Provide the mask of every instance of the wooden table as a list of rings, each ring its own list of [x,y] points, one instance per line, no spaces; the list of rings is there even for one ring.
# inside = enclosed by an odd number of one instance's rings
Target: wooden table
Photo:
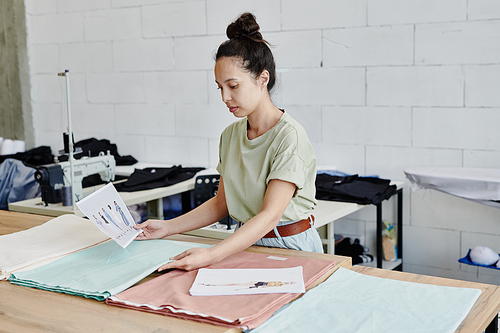
[[[356,265],[351,268],[354,271],[363,274],[389,279],[427,284],[443,286],[480,289],[481,293],[468,315],[458,328],[456,332],[471,333],[475,332],[480,333],[486,331],[488,333],[497,333],[498,327],[498,315],[500,311],[500,286],[443,278],[381,269]]]
[[[240,330],[230,329],[148,313],[105,305],[104,302],[68,295],[13,285],[6,281],[0,281],[0,327],[2,331],[12,332],[31,331],[74,332],[92,332],[96,331],[119,332],[150,332],[155,331],[188,332],[240,332]],[[262,253],[312,258],[337,261],[337,267],[349,268],[360,273],[390,279],[436,285],[481,289],[481,294],[468,315],[459,327],[457,332],[482,332],[486,329],[494,333],[495,318],[500,310],[500,286],[406,273],[361,266],[351,267],[351,259],[339,256],[281,249],[274,249],[253,246],[248,251]],[[52,217],[4,211],[0,211],[0,235],[21,231],[42,224]],[[183,235],[177,235],[168,238],[178,240],[214,244],[219,240]],[[320,279],[312,288],[324,280],[336,270],[335,268]],[[153,273],[144,280],[152,279],[159,274]]]
[[[39,331],[62,332],[94,332],[98,331],[115,332],[152,332],[163,331],[188,333],[209,332],[242,332],[237,329],[231,329],[154,314],[110,306],[96,300],[13,285],[6,281],[0,281],[0,331],[11,332]],[[5,211],[0,211],[0,235],[7,234],[27,229],[42,224],[53,217]],[[251,252],[331,260],[337,261],[337,266],[326,274],[315,284],[311,288],[322,282],[339,267],[351,268],[351,258],[332,255],[281,249],[276,249],[254,246],[247,250]],[[186,235],[178,235],[167,238],[174,240],[189,241],[210,244],[216,244],[219,240],[205,238]],[[142,283],[160,274],[154,273],[138,283]]]

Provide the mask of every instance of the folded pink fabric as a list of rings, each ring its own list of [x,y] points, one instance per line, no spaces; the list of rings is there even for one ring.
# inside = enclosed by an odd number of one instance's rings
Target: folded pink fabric
[[[188,272],[179,270],[175,270],[170,272],[108,298],[105,302],[110,305],[154,313],[226,327],[242,327],[248,329],[256,328],[284,305],[300,295],[294,293],[224,296],[190,296],[189,290],[196,277],[197,270]],[[325,260],[278,256],[273,256],[243,251],[229,257],[218,263],[207,267],[213,269],[246,268],[285,268],[303,266],[304,281],[306,289],[335,266],[336,262]]]

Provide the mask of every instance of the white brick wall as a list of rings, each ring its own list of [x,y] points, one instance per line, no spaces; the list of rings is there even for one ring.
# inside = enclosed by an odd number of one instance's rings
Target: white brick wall
[[[461,21],[465,20],[467,16],[467,0],[407,0],[403,1],[393,0],[376,0],[374,1],[367,1],[368,5],[368,25],[391,25],[421,23],[433,23],[438,22]]]
[[[500,109],[496,108],[418,108],[414,110],[413,119],[413,145],[417,147],[442,148],[466,149],[489,150],[500,150],[500,132],[497,127],[500,123]]]
[[[59,65],[59,51],[57,45],[47,44],[40,45],[31,45],[31,52],[29,60],[31,68],[37,71],[35,73],[45,73],[50,74],[56,73],[60,70]]]
[[[175,127],[176,123],[175,108],[173,104],[119,104],[115,106],[115,124],[117,132],[122,134],[141,135],[145,133],[155,136],[175,136],[176,134]]]
[[[228,125],[234,121],[231,115],[224,109],[217,106],[197,105],[186,105],[178,105],[176,108],[176,134],[180,136],[187,137],[205,138],[214,139],[219,139],[221,133]],[[193,122],[192,120],[196,119],[199,121]]]
[[[362,26],[366,25],[366,1],[362,0],[330,0],[332,1],[316,0],[303,1],[299,0],[289,0],[282,3],[282,30],[289,30],[312,29],[321,29],[337,27]]]
[[[111,44],[106,42],[94,42],[90,43],[72,43],[61,45],[59,48],[59,65],[65,69],[71,69],[70,73],[89,73],[105,71],[105,72],[109,72],[113,70],[113,49]]]
[[[444,269],[459,269],[458,259],[456,256],[460,248],[460,232],[455,230],[448,230],[432,229],[432,233],[428,228],[424,228],[412,226],[405,226],[403,237],[404,237],[404,247],[403,251],[405,259],[408,259],[409,263],[422,266],[426,266]]]
[[[134,8],[112,9],[94,11],[84,12],[84,21],[85,41],[101,41],[106,40],[108,41],[130,39],[138,39],[142,37],[141,18],[141,10],[139,6]]]
[[[174,65],[172,50],[172,39],[168,38],[169,39],[158,39],[136,40],[119,41],[113,42],[113,51],[114,67],[115,71],[123,72],[148,71],[155,71],[172,70]]]
[[[405,180],[404,169],[412,166],[500,168],[500,93],[500,6],[497,0],[260,0],[250,2],[241,0],[25,0],[26,7],[32,104],[36,145],[50,145],[54,152],[62,148],[62,132],[66,130],[66,100],[65,79],[56,74],[69,68],[75,137],[78,141],[87,137],[106,138],[117,144],[122,155],[131,155],[142,161],[212,167],[217,165],[219,133],[234,120],[223,104],[213,76],[214,52],[225,37],[226,25],[244,11],[255,12],[264,36],[272,45],[278,68],[277,90],[272,97],[277,106],[285,109],[304,126],[315,149],[319,165],[332,165],[345,172]],[[404,197],[405,217],[405,271],[492,283],[500,281],[498,272],[458,264],[457,260],[475,245],[497,246],[500,242],[500,210],[434,191],[411,192],[406,188]],[[362,234],[368,246],[373,247],[374,209],[370,208],[340,222],[335,231]]]
[[[415,64],[485,64],[498,62],[497,48],[500,43],[500,35],[496,32],[500,30],[500,21],[479,21],[475,22],[467,22],[440,24],[418,25],[415,30]]]
[[[466,77],[465,92],[465,105],[475,107],[500,107],[500,96],[498,93],[500,90],[500,65],[496,64],[497,65],[485,65],[469,66],[465,68]]]
[[[463,106],[464,74],[459,66],[401,66],[399,67],[392,66],[388,67],[375,67],[367,69],[367,104],[381,106]]]
[[[498,162],[500,159],[500,152],[496,151],[486,151],[468,150],[464,150],[464,167],[475,167],[494,168],[498,168]]]
[[[500,16],[500,3],[495,0],[468,0],[468,20],[494,19],[498,19]]]
[[[226,40],[225,35],[218,35],[215,36],[178,37],[174,39],[174,45],[173,50],[174,54],[175,70],[187,71],[198,70],[205,70],[210,72],[212,74],[215,62],[214,58],[217,50],[217,46]],[[193,52],[193,45],[196,45],[196,52]],[[213,75],[211,75],[212,83],[214,80]]]
[[[274,33],[270,33],[265,35],[266,40],[271,44],[277,67],[282,68],[303,68],[320,67],[322,59],[321,55],[322,47],[320,30],[308,30],[306,31],[297,31]]]
[[[208,167],[207,164],[198,162],[201,160],[208,161],[209,153],[209,142],[207,138],[179,137],[160,137],[148,136],[146,139],[146,160],[155,163],[163,163],[172,165],[195,166]]]
[[[261,27],[261,32],[277,31],[281,30],[281,21],[280,17],[281,13],[281,0],[254,0],[250,1],[218,0],[206,1],[207,9],[207,33],[210,35],[217,34],[215,35],[223,34],[225,37],[225,32],[228,25],[241,14],[244,12],[252,12],[258,18],[258,22]]]
[[[186,2],[173,3],[149,6],[142,6],[142,19],[143,37],[147,38],[156,37],[183,36],[202,35],[206,35],[206,6],[204,1],[184,1]]]
[[[96,103],[133,103],[144,102],[144,81],[142,73],[102,73],[97,74],[87,74],[87,89],[89,102]]]
[[[68,43],[75,42],[84,42],[84,34],[83,15],[80,13],[59,13],[37,16],[27,16],[28,38],[28,42],[32,44]]]
[[[207,102],[207,84],[206,77],[207,73],[204,71],[180,71],[178,72],[153,72],[144,74],[144,87],[146,99],[148,103],[165,103],[169,102],[173,103],[202,104]]]
[[[292,69],[281,76],[282,80],[280,84],[284,85],[283,94],[283,103],[295,105],[365,105],[365,71],[361,68],[338,68],[334,69],[318,68],[309,68],[307,69]]]
[[[327,30],[323,30],[323,41],[324,67],[336,66],[370,66],[393,65],[411,65],[413,62],[413,26],[409,25],[403,25],[399,26],[387,26],[365,27],[347,28]]]
[[[457,167],[461,166],[463,157],[461,150],[447,149],[433,149],[427,148],[405,147],[373,146],[366,146],[366,174],[375,174],[388,179],[405,180],[404,169],[411,167],[421,167],[430,166],[441,167],[452,166]]]
[[[385,146],[401,146],[405,147],[411,144],[411,108],[383,107],[323,107],[323,122],[324,126],[323,131],[324,132],[323,139],[328,142],[336,142],[346,144],[351,144]],[[390,131],[379,130],[382,128],[391,128]]]

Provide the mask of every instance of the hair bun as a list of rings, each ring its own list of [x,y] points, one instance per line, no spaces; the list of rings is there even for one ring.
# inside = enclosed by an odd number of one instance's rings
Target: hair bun
[[[261,41],[263,40],[262,36],[259,31],[260,27],[256,21],[255,17],[252,13],[246,12],[228,26],[226,30],[226,34],[229,39],[240,38],[247,37],[255,41]]]

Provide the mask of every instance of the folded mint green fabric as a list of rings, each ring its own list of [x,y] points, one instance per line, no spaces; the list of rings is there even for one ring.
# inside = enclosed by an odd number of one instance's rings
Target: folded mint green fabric
[[[191,248],[200,247],[206,248],[211,246],[203,244],[165,240],[150,240],[146,241],[134,241],[125,249],[112,241],[74,253],[44,266],[31,270],[12,274],[9,280],[13,284],[74,295],[101,300],[120,292],[133,285],[154,271],[162,265],[170,261],[169,258]]]
[[[282,308],[263,324],[251,331],[252,333],[299,332],[392,332],[396,333],[409,332],[433,332],[437,333],[454,332],[469,312],[482,291],[475,289],[440,286],[423,284],[380,278],[362,274],[340,267],[328,280],[307,292],[300,298]]]

